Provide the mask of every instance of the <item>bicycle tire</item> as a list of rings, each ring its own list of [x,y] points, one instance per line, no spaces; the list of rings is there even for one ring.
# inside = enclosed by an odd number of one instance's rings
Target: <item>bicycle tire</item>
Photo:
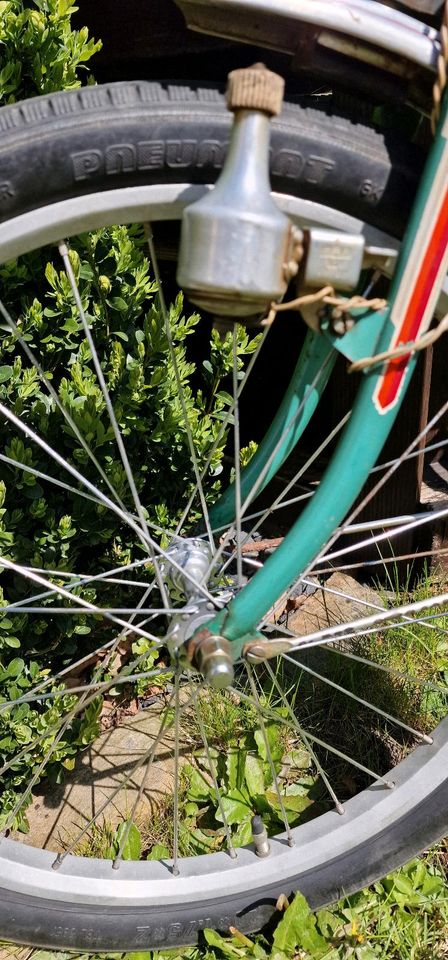
[[[158,902],[136,904],[127,892],[127,906],[111,898],[105,876],[97,875],[98,902],[87,893],[90,864],[81,857],[52,873],[54,880],[44,892],[34,849],[4,839],[0,845],[0,932],[5,938],[46,947],[62,947],[86,950],[131,950],[184,945],[197,939],[199,931],[208,925],[221,930],[233,925],[246,932],[259,928],[272,914],[278,895],[300,888],[314,907],[357,889],[405,861],[444,833],[448,826],[448,778],[442,774],[448,757],[448,722],[442,723],[421,763],[418,749],[394,770],[397,788],[385,798],[373,786],[348,803],[344,825],[337,828],[346,834],[338,855],[328,860],[328,847],[321,845],[320,860],[309,867],[301,847],[290,850],[281,838],[274,841],[274,857],[264,866],[247,847],[240,854],[245,883],[239,878],[224,891],[228,867],[225,853],[206,858],[218,883],[202,901],[190,894],[186,903],[171,877],[169,896]],[[220,94],[212,88],[193,90],[186,86],[145,83],[127,83],[55,94],[0,110],[0,129],[3,135],[0,153],[2,221],[11,225],[15,219],[66,200],[150,183],[207,183],[214,179],[222,162],[230,123]],[[399,237],[418,179],[420,156],[372,129],[318,111],[289,105],[274,126],[271,165],[273,187],[343,211]],[[369,823],[369,835],[357,832],[368,802],[370,810],[387,803],[387,814]],[[124,863],[120,872],[119,884],[135,884],[134,871],[144,865]],[[301,827],[303,838],[316,838],[316,821]],[[282,857],[291,857],[286,874],[273,876]],[[67,891],[70,869],[77,869],[77,890]],[[247,878],[257,867],[257,881],[248,888]],[[37,852],[46,859],[45,873],[50,873],[52,856]]]
[[[193,88],[184,85],[128,82],[87,88],[40,97],[0,110],[1,147],[0,222],[57,200],[102,190],[148,183],[209,183],[215,179],[223,163],[231,121],[221,93],[215,87]],[[286,104],[281,117],[273,122],[271,160],[272,188],[340,209],[400,237],[407,219],[424,159],[419,150],[390,135],[323,110]]]

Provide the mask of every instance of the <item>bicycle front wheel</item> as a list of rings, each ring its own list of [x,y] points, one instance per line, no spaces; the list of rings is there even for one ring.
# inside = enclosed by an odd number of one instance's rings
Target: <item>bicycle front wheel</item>
[[[0,934],[19,943],[87,950],[137,950],[193,943],[203,928],[255,930],[272,915],[278,895],[300,889],[314,907],[355,890],[403,862],[445,832],[448,818],[448,724],[443,719],[445,691],[436,671],[404,676],[405,689],[422,689],[416,728],[406,697],[401,718],[385,707],[388,686],[403,682],[397,666],[344,638],[319,660],[280,659],[276,670],[238,666],[234,690],[215,694],[177,661],[174,631],[193,625],[240,590],[259,559],[243,553],[244,577],[234,567],[235,542],[209,529],[208,582],[189,576],[200,596],[192,605],[178,597],[187,544],[200,564],[206,539],[192,536],[200,505],[206,522],[213,447],[223,450],[222,432],[217,431],[204,459],[200,418],[191,408],[191,388],[178,347],[189,328],[176,314],[174,333],[157,328],[142,235],[131,234],[140,254],[133,263],[124,238],[110,250],[84,235],[118,223],[177,221],[184,207],[216,178],[228,135],[228,120],[218,92],[142,83],[95,87],[39,99],[0,111],[3,220],[0,248],[4,282],[15,273],[7,264],[14,258],[36,277],[36,299],[44,284],[34,250],[58,242],[65,272],[46,267],[53,305],[45,315],[6,286],[4,351],[25,350],[29,381],[13,392],[18,366],[4,365],[1,411],[5,422],[4,483],[33,486],[30,512],[38,529],[48,484],[61,499],[52,501],[51,547],[37,549],[18,507],[16,547],[3,550],[4,617],[22,616],[20,629],[34,640],[11,669],[4,653],[2,722],[22,725],[20,743],[1,742],[5,783],[3,826],[11,834],[0,842]],[[398,149],[387,150],[380,134],[344,120],[289,106],[274,128],[272,174],[280,203],[298,223],[318,223],[349,231],[363,230],[375,241],[389,244],[415,187],[413,157]],[[181,442],[176,434],[176,457],[192,460],[192,480],[174,524],[153,500],[141,470],[142,448],[132,438],[146,429],[139,399],[158,379],[139,381],[139,366],[161,349],[164,336],[174,388],[169,401],[185,432]],[[92,759],[93,808],[63,821],[64,831],[38,846],[34,809],[28,843],[19,842],[26,807],[57,761],[70,768],[75,748],[98,743],[102,772]],[[128,704],[149,702],[150,721],[135,757],[103,749],[108,726],[99,731],[99,695],[126,688],[128,699],[113,702],[115,721],[130,724]],[[128,290],[139,269],[142,317],[129,318],[125,332],[113,322],[113,312],[127,309],[109,296],[110,257]],[[374,712],[369,736],[379,724],[401,730],[393,773],[384,733],[378,770],[371,770],[363,755],[367,711]],[[347,745],[328,725],[328,696],[332,697],[337,696],[357,705],[356,733]],[[90,535],[72,554],[53,543],[73,539],[67,514],[81,495],[92,504]],[[254,813],[269,822],[270,854],[262,859],[250,841]],[[347,676],[358,661],[369,678],[380,676],[378,706]],[[241,343],[228,344],[234,393],[231,410],[238,410]],[[167,412],[163,424],[152,423],[145,450],[148,461],[170,424]],[[136,407],[127,418],[119,388],[128,370]],[[55,325],[57,363],[50,360],[41,331],[49,321]],[[53,674],[37,676],[33,664],[44,647]],[[139,816],[152,838],[131,848]],[[243,518],[248,525],[273,516],[264,505]],[[82,615],[81,631],[63,626],[67,612]],[[95,288],[102,310],[91,314],[88,284]],[[153,824],[166,818],[173,825],[159,837]],[[300,480],[318,457],[315,450],[298,472]],[[128,354],[110,345],[124,333]],[[106,581],[106,599],[87,591]],[[410,613],[394,627],[406,637]],[[38,379],[49,395],[32,394]],[[86,773],[75,766],[71,786]],[[313,495],[313,481],[296,499]],[[312,589],[335,590],[314,579]],[[94,399],[101,410],[100,424],[94,419]],[[64,239],[82,234],[80,247]],[[275,508],[287,493],[274,491]],[[9,519],[17,505],[5,499]],[[428,689],[438,702],[427,709]],[[101,355],[89,331],[103,342]],[[106,836],[98,854],[98,830]],[[59,708],[49,718],[48,700]],[[230,410],[217,422],[231,423]],[[131,601],[121,599],[125,582]],[[337,657],[351,666],[341,672]],[[99,545],[114,543],[108,555]],[[11,438],[24,435],[23,448]],[[350,797],[339,800],[340,785]]]

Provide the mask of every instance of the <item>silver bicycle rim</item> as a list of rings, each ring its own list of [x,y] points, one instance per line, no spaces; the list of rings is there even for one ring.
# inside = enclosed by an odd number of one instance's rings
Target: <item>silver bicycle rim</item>
[[[57,870],[53,869],[54,853],[25,845],[15,840],[2,839],[0,843],[0,886],[11,891],[55,901],[124,906],[139,905],[169,906],[204,899],[208,901],[251,891],[255,893],[288,877],[299,876],[327,861],[330,835],[332,856],[336,860],[357,846],[362,846],[384,827],[401,819],[428,795],[428,783],[434,791],[444,781],[448,754],[448,723],[447,719],[437,728],[432,744],[424,743],[394,768],[390,776],[394,783],[392,790],[374,784],[346,803],[343,817],[331,811],[306,824],[292,829],[294,846],[288,846],[284,833],[271,839],[271,855],[265,860],[260,860],[251,847],[239,848],[234,859],[222,852],[181,859],[180,875],[173,876],[170,864],[158,861],[142,862],[122,861],[118,872],[112,872],[110,861],[67,855]],[[182,184],[132,188],[98,193],[64,201],[20,216],[7,224],[0,239],[0,262],[75,233],[117,223],[178,219],[185,204],[193,201],[208,188]],[[398,247],[397,241],[355,218],[324,206],[292,197],[278,196],[279,205],[299,224],[315,223],[352,232],[363,232],[370,244]]]

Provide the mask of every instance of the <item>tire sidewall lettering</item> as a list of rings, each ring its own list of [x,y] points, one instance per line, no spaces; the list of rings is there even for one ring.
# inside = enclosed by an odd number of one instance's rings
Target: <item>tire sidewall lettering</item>
[[[124,142],[109,145],[102,150],[97,148],[76,152],[70,154],[73,177],[76,182],[151,170],[205,168],[219,171],[224,163],[228,142],[210,138],[200,140],[188,138],[170,138],[166,139],[143,140],[136,143]],[[281,148],[271,151],[271,171],[273,176],[318,185],[326,181],[337,168],[335,159],[315,154],[305,154],[295,150]]]

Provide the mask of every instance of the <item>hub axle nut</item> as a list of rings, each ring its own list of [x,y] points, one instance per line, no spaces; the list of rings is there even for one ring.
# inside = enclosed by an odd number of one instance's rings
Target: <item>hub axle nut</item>
[[[225,637],[210,635],[199,640],[194,650],[193,663],[209,684],[216,689],[222,689],[232,684],[234,679],[233,657],[231,644]]]

